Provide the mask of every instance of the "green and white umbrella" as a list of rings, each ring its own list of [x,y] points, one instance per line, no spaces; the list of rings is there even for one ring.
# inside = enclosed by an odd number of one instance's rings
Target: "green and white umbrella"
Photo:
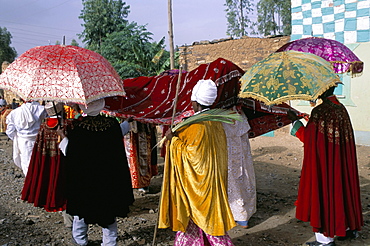
[[[341,82],[339,78],[333,71],[332,64],[320,57],[313,54],[295,51],[285,51],[283,52],[274,53],[252,66],[241,78],[241,89],[239,95],[242,98],[253,98],[263,102],[267,105],[273,105],[292,100],[314,100],[329,88]]]

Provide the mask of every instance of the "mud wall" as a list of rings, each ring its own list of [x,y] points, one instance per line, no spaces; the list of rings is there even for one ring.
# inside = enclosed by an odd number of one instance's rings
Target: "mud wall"
[[[180,62],[185,70],[190,71],[202,64],[211,62],[221,57],[230,61],[237,65],[244,70],[246,70],[259,61],[265,58],[286,43],[290,41],[290,36],[280,36],[282,37],[263,38],[245,37],[238,39],[222,39],[211,41],[207,41],[195,42],[191,45],[179,47],[180,55]]]

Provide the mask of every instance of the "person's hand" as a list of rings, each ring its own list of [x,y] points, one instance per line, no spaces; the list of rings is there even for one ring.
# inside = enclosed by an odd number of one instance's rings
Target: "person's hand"
[[[315,107],[316,105],[316,100],[310,100],[309,102],[311,107]]]
[[[62,130],[59,124],[56,131],[57,133],[61,138],[62,139],[66,137],[66,135],[64,133],[63,128]]]
[[[287,115],[288,119],[289,119],[293,122],[299,119],[299,118],[296,114],[296,113],[291,110],[290,109],[287,113]]]
[[[168,129],[165,134],[166,138],[169,140],[171,140],[174,135],[175,137],[175,135],[172,131],[171,129]]]

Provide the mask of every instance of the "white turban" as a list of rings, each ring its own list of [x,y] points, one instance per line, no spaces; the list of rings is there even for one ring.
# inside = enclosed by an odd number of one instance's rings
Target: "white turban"
[[[46,103],[45,107],[46,111],[49,116],[53,116],[57,114],[58,113],[62,112],[63,108],[63,106],[64,104],[60,102],[56,103],[52,102],[47,102],[49,103]]]
[[[208,79],[209,80],[199,80],[192,90],[191,101],[195,101],[202,105],[207,106],[209,106],[213,104],[217,97],[217,89],[216,85],[213,81]]]
[[[103,98],[98,100],[89,103],[88,102],[87,107],[84,105],[79,105],[79,107],[84,111],[82,112],[86,114],[89,116],[97,116],[104,107],[105,105],[105,99]]]

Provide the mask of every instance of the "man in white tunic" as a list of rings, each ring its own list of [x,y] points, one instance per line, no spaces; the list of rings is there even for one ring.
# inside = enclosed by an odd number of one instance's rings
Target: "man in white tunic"
[[[19,107],[11,111],[6,120],[7,127],[6,132],[7,136],[13,141],[13,158],[14,162],[17,166],[21,168],[26,177],[27,173],[35,140],[41,124],[47,115],[45,108],[37,102],[28,102],[24,103]]]
[[[240,114],[242,115],[243,121],[237,121],[233,124],[229,124],[223,123],[223,124],[227,139],[228,153],[228,201],[234,217],[234,219],[238,224],[244,228],[248,228],[248,222],[250,218],[256,211],[256,190],[255,175],[248,134],[250,127],[247,118],[244,113],[240,110]]]

